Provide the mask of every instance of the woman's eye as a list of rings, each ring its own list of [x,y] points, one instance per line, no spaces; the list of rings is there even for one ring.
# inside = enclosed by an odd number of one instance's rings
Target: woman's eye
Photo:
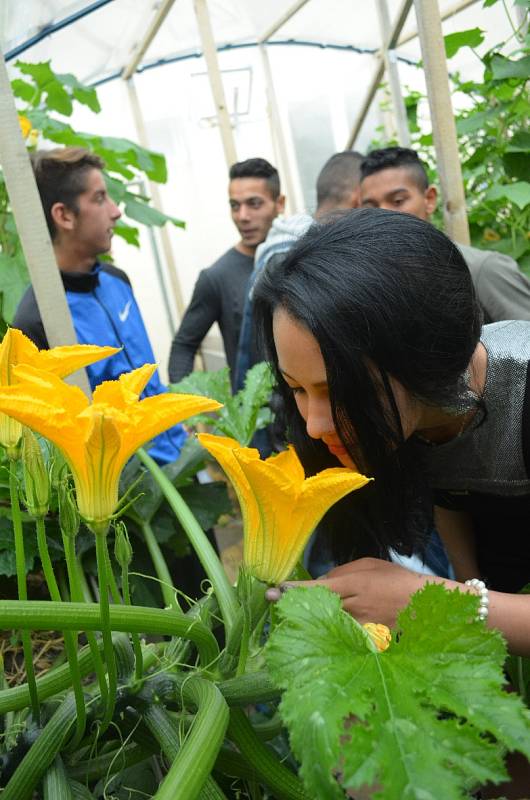
[[[289,387],[293,395],[299,395],[304,393],[304,389],[301,387]]]

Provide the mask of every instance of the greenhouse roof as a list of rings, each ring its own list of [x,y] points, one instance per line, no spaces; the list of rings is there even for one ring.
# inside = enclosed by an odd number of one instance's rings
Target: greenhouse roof
[[[4,0],[0,14],[3,49],[8,61],[22,55],[32,61],[52,59],[59,67],[63,53],[66,64],[70,53],[75,53],[77,75],[81,80],[94,82],[120,74],[127,67],[153,21],[168,10],[157,34],[140,61],[139,67],[202,53],[201,41],[192,0],[153,2],[133,0],[97,0],[87,1],[49,0]],[[282,42],[374,52],[380,47],[381,37],[376,3],[353,3],[349,0],[299,0],[287,4],[284,0],[209,0],[208,7],[213,33],[218,49],[248,46],[267,40],[270,44]],[[414,13],[411,13],[400,38],[405,43],[400,49],[400,56],[417,58],[417,47],[410,43],[415,30]],[[439,0],[441,15],[446,16],[472,3]],[[387,0],[391,23],[396,20],[407,3],[402,0]]]

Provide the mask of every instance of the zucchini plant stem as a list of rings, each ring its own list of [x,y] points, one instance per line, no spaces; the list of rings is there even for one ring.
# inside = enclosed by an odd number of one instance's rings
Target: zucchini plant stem
[[[159,485],[168,502],[185,531],[191,544],[212,584],[213,588],[218,600],[227,635],[231,629],[238,610],[238,605],[235,592],[213,547],[187,505],[164,472],[144,450],[138,449],[137,456],[147,468]]]
[[[76,720],[76,730],[70,746],[75,749],[84,735],[86,724],[86,711],[77,656],[77,633],[72,631],[63,631],[65,648],[71,675],[77,715]],[[51,599],[59,603],[62,599],[59,588],[55,577],[47,543],[44,517],[36,517],[36,524],[37,539],[40,558]]]
[[[148,631],[153,635],[157,634],[180,637],[191,640],[196,645],[202,669],[209,670],[219,658],[219,648],[213,633],[202,623],[192,617],[175,614],[171,611],[137,606],[112,605],[110,609],[110,626],[112,630],[117,631],[142,633]],[[96,604],[80,603],[56,603],[52,601],[24,601],[0,600],[0,627],[7,629],[15,627],[30,630],[46,630],[54,627],[63,630],[101,630],[102,624],[100,607]]]
[[[152,705],[144,714],[144,719],[151,731],[159,740],[164,750],[173,759],[168,773],[154,797],[158,800],[193,800],[198,797],[203,787],[209,781],[210,773],[224,739],[229,719],[229,709],[218,688],[211,682],[198,677],[192,677],[186,683],[184,694],[197,708],[196,716],[183,742],[177,752],[171,730],[171,720],[167,718],[167,712],[159,706]]]
[[[159,544],[151,527],[150,522],[143,520],[139,520],[140,525],[145,543],[147,547],[158,578],[160,582],[160,587],[165,605],[177,611],[181,610],[173,586],[173,582],[167,564],[163,555]]]
[[[108,680],[108,695],[101,727],[101,732],[106,730],[113,716],[116,699],[117,687],[117,671],[111,631],[110,616],[108,573],[107,569],[109,558],[107,543],[107,530],[95,532],[99,590],[100,597],[99,602],[101,617],[101,626]]]
[[[9,474],[10,495],[15,545],[15,551],[18,595],[20,601],[27,601],[26,568],[24,543],[17,478],[15,468],[15,462],[11,459]],[[33,660],[30,630],[24,629],[21,634],[28,686],[30,694],[33,715],[38,723],[40,717],[40,709],[37,691]]]
[[[70,596],[73,601],[78,602],[85,602],[85,595],[81,583],[81,578],[76,557],[75,546],[75,538],[68,535],[62,530],[62,537],[70,589]],[[97,677],[100,690],[102,703],[106,707],[108,698],[108,692],[103,661],[101,655],[95,634],[91,631],[86,632],[87,639],[93,658],[94,667]]]
[[[137,681],[142,681],[143,677],[143,655],[139,635],[136,633],[131,633],[131,637],[135,656],[135,677]],[[122,589],[125,605],[132,606],[129,588],[129,582],[128,567],[123,565],[122,570]]]

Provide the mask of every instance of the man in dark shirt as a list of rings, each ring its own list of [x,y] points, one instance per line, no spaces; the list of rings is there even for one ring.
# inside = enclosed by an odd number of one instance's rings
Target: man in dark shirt
[[[195,355],[201,343],[212,325],[217,321],[221,332],[227,361],[234,381],[234,370],[247,283],[253,268],[255,249],[265,239],[274,219],[284,210],[284,198],[280,191],[279,173],[269,162],[260,158],[253,158],[233,165],[229,172],[229,200],[232,218],[242,239],[210,267],[202,271],[197,280],[192,297],[172,344],[169,362],[169,378],[176,383],[192,371]]]

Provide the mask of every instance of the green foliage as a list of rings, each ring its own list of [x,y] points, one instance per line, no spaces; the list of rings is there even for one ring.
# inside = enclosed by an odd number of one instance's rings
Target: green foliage
[[[200,415],[194,418],[192,422],[204,424],[211,428],[213,433],[220,434],[236,439],[243,447],[248,446],[255,432],[266,426],[272,420],[272,415],[267,405],[269,401],[274,383],[272,372],[266,363],[262,362],[253,366],[246,374],[244,388],[232,396],[229,367],[213,372],[194,372],[178,383],[170,386],[171,391],[183,394],[193,394],[210,397],[224,405],[214,416]]]
[[[483,79],[471,82],[457,72],[450,73],[451,92],[454,99],[456,126],[472,245],[484,249],[494,249],[512,256],[523,271],[530,275],[530,137],[527,129],[530,112],[528,86],[530,71],[530,38],[517,42],[513,53],[506,55],[506,42],[501,42],[480,57],[475,49],[483,41],[483,33],[478,27],[444,36],[447,57],[451,58],[463,46],[471,47],[482,63]],[[426,100],[415,90],[404,97],[413,147],[428,166],[431,179],[437,182],[436,159],[431,131],[418,122],[418,105]],[[437,212],[433,221],[441,225],[441,213]],[[391,145],[391,141],[377,141],[377,146]],[[493,5],[494,0],[486,0],[484,6]]]
[[[457,32],[444,36],[445,51],[447,59],[452,58],[462,47],[467,46],[473,48],[479,46],[484,39],[484,32],[478,28],[474,28],[463,31]]]
[[[129,139],[98,135],[77,131],[66,121],[55,116],[71,117],[76,103],[86,106],[96,114],[101,110],[95,87],[84,86],[73,74],[58,74],[53,71],[49,61],[35,64],[17,61],[16,65],[21,76],[12,80],[12,87],[17,103],[19,114],[29,121],[44,147],[54,145],[84,147],[102,157],[106,165],[105,176],[110,196],[121,207],[126,218],[119,221],[115,228],[115,233],[134,246],[139,246],[139,230],[132,222],[150,226],[161,226],[169,222],[178,227],[184,227],[184,223],[175,217],[164,214],[151,206],[149,198],[137,193],[138,186],[142,187],[146,179],[163,184],[168,179],[164,155],[145,149]],[[1,317],[7,321],[11,321],[21,296],[29,281],[26,265],[2,176],[0,171],[0,285]],[[28,140],[28,150],[36,147],[31,134]]]
[[[273,679],[285,690],[279,710],[290,731],[292,748],[302,764],[300,772],[311,797],[344,797],[344,790],[372,787],[374,800],[400,800],[404,798],[462,800],[472,788],[487,781],[497,783],[506,778],[503,762],[504,749],[520,751],[530,757],[530,713],[518,696],[503,691],[506,649],[500,634],[475,620],[479,598],[433,584],[414,595],[408,607],[399,616],[391,644],[385,652],[378,652],[364,629],[341,609],[339,597],[322,587],[289,590],[278,604],[279,623],[266,646],[266,660]]]

